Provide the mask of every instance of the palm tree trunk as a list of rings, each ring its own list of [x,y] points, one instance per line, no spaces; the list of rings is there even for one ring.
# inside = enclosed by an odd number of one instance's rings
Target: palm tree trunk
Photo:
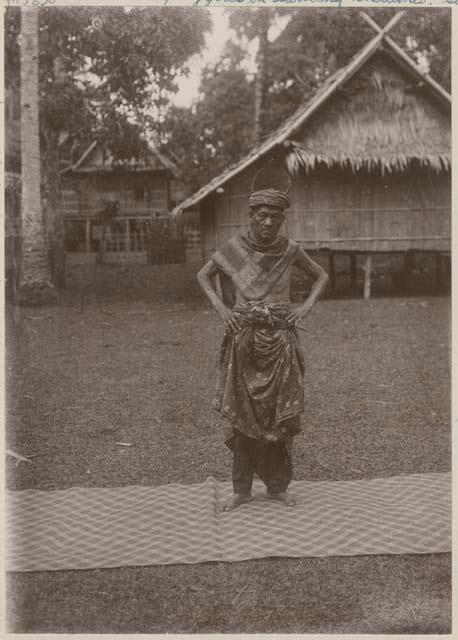
[[[48,304],[56,300],[56,292],[51,281],[41,202],[41,179],[39,133],[38,64],[38,8],[22,8],[21,13],[21,149],[22,171],[22,259],[19,292],[19,303],[24,304]]]
[[[254,127],[254,141],[257,145],[262,141],[265,134],[266,120],[266,100],[268,67],[268,55],[269,51],[268,32],[270,20],[267,8],[259,8],[259,25],[258,30],[259,46],[257,56],[257,73],[255,81],[255,104]]]

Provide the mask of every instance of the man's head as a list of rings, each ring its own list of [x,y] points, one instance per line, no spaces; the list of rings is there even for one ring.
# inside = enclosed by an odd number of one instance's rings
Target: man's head
[[[267,189],[259,191],[253,192],[249,199],[249,204],[250,226],[256,240],[261,243],[268,244],[272,242],[277,236],[285,217],[284,211],[289,205],[289,200],[285,193],[272,189]]]

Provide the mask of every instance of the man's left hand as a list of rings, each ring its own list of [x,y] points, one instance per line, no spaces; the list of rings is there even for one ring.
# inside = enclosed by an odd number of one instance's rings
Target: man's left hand
[[[310,305],[304,305],[296,309],[289,314],[286,319],[290,325],[296,325],[304,318],[309,314],[312,308]]]

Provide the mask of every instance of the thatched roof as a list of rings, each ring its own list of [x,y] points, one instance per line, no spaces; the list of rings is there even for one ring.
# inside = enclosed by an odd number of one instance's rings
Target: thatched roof
[[[272,134],[238,163],[229,168],[175,208],[171,214],[178,215],[197,204],[231,179],[259,160],[265,158],[276,149],[281,148],[289,170],[294,173],[301,166],[307,170],[320,163],[350,166],[354,169],[379,167],[386,170],[401,169],[414,160],[438,170],[450,166],[451,149],[449,116],[451,104],[451,95],[428,75],[422,72],[417,66],[386,34],[396,17],[359,51],[346,66],[338,70],[291,116]],[[364,91],[356,110],[345,119],[339,118],[320,131],[319,122],[319,113],[323,105],[329,105],[346,86],[359,70],[374,57],[377,52],[389,57],[412,81],[411,85],[416,93],[409,97],[404,89],[402,98],[412,118],[411,125],[406,125],[407,119],[393,116],[396,103],[399,109],[400,91],[382,75],[377,93],[383,94],[383,104],[376,104],[377,119],[367,117],[373,114],[374,99],[370,90]],[[425,115],[426,109],[431,136],[426,145],[418,144],[416,125]],[[437,109],[421,108],[415,99],[420,93],[431,96],[433,102],[443,107],[444,119],[438,120]],[[296,140],[299,133],[312,120],[311,136]],[[383,112],[383,106],[389,107],[387,112]]]
[[[405,170],[413,162],[421,166],[427,166],[438,172],[449,169],[451,161],[450,118],[448,113],[435,107],[416,86],[405,82],[405,78],[385,59],[377,53],[337,94],[330,98],[326,106],[312,118],[305,129],[292,137],[290,147],[285,155],[286,166],[294,176],[301,168],[310,171],[320,164],[330,167],[335,165],[348,166],[355,172],[363,168],[370,170],[380,169],[382,173]]]
[[[179,172],[177,166],[166,154],[150,145],[148,149],[148,155],[146,159],[133,158],[120,161],[115,161],[114,157],[109,154],[104,157],[98,147],[97,141],[93,141],[73,164],[63,169],[62,173],[78,173],[111,172],[115,170],[123,169],[135,172],[142,172],[156,170],[169,170],[175,177]]]

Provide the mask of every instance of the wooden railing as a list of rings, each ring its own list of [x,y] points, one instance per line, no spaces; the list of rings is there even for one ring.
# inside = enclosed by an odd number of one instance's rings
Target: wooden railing
[[[146,216],[121,215],[116,217],[104,227],[100,224],[96,224],[95,217],[67,216],[65,220],[65,247],[67,252],[75,254],[98,254],[101,259],[103,255],[110,261],[121,259],[129,261],[129,256],[142,256],[153,264],[182,262],[184,258],[185,246],[181,231],[173,223],[168,215]]]
[[[143,252],[148,250],[147,239],[152,228],[156,227],[158,231],[163,230],[171,231],[170,219],[168,215],[161,212],[159,215],[152,214],[150,210],[143,210],[148,211],[149,215],[122,215],[118,216],[106,225],[104,236],[104,252]],[[96,223],[96,215],[100,209],[90,210],[84,209],[81,215],[65,215],[65,240],[66,250],[70,252],[81,252],[88,253],[97,252],[103,235],[103,226]]]

